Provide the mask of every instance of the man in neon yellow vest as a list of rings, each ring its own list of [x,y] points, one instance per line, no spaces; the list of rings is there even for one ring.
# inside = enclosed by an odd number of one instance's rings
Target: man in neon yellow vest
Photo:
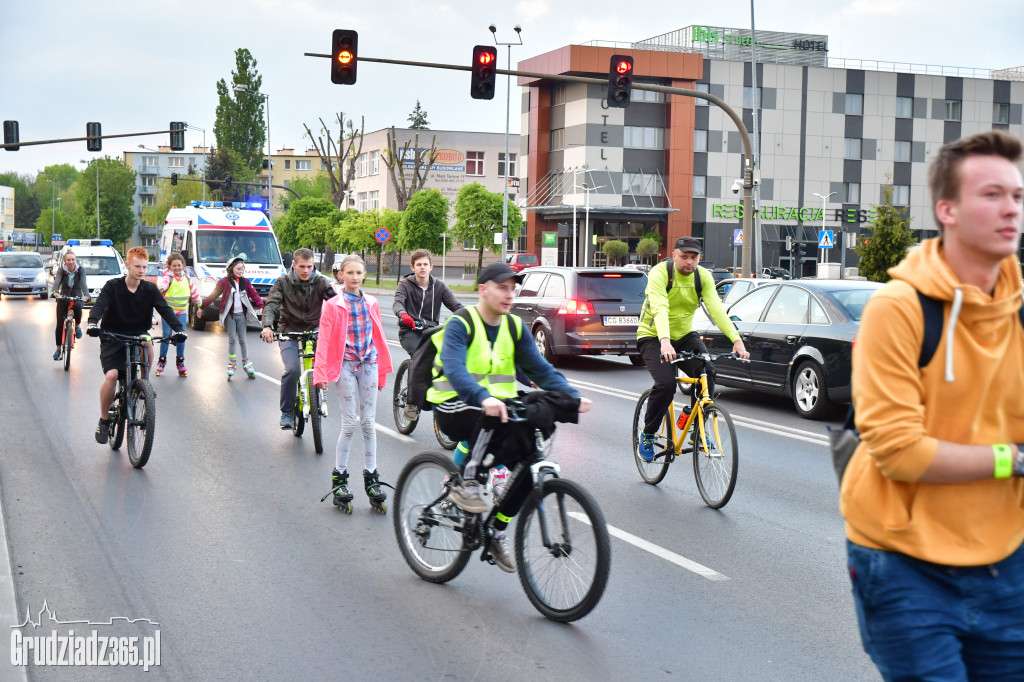
[[[463,479],[452,486],[450,496],[455,504],[469,513],[485,513],[490,508],[482,496],[476,476],[491,443],[501,443],[502,425],[508,422],[507,406],[502,400],[517,397],[516,378],[517,367],[539,387],[547,391],[558,391],[571,396],[573,407],[581,413],[589,410],[591,401],[583,397],[540,355],[529,331],[523,329],[522,319],[510,313],[515,286],[513,269],[504,263],[493,263],[481,269],[478,279],[478,305],[460,311],[446,321],[443,332],[431,337],[437,349],[432,384],[427,393],[427,400],[433,403],[438,427],[455,441],[470,441],[470,457],[463,470]],[[495,532],[489,550],[497,565],[508,573],[516,570],[514,560],[503,544],[504,530],[523,502],[516,495],[508,494],[503,499],[494,524]],[[481,414],[501,420],[493,426],[481,426]]]

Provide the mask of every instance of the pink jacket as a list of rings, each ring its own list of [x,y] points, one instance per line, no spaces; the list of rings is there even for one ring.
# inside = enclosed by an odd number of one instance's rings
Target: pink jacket
[[[320,320],[319,334],[314,362],[313,379],[315,384],[336,382],[340,376],[347,339],[349,310],[342,294],[323,302]],[[377,360],[379,388],[386,386],[386,375],[393,371],[391,356],[383,331],[378,300],[374,297],[364,293],[372,322],[372,334],[374,345],[377,351]]]

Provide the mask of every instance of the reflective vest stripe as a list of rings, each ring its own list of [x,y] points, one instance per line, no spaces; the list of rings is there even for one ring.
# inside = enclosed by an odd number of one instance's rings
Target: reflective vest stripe
[[[513,323],[517,330],[516,336],[521,337],[522,321],[514,315],[508,315],[502,320],[493,347],[488,338],[483,323],[475,306],[468,309],[470,319],[468,323],[463,317],[454,316],[446,322],[446,326],[456,317],[468,327],[472,324],[473,338],[467,350],[466,369],[477,383],[487,389],[490,395],[499,398],[511,398],[517,396],[515,380],[515,352],[516,344],[511,329]],[[457,397],[457,393],[444,375],[440,354],[443,346],[443,331],[431,337],[436,347],[432,382],[427,395],[428,401],[437,404]]]
[[[191,290],[189,280],[185,277],[178,281],[171,275],[169,286],[164,295],[166,301],[175,312],[182,312],[187,309],[189,299],[191,298]]]

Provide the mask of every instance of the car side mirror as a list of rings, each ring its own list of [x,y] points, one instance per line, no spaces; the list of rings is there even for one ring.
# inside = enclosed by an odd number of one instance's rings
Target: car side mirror
[[[284,267],[287,269],[291,268],[293,261],[293,252],[285,252],[282,257]]]

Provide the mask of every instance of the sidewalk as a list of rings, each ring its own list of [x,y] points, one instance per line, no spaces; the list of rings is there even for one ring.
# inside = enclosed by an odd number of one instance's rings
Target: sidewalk
[[[370,293],[376,296],[393,296],[395,289],[378,288],[374,286],[375,282],[375,274],[371,273],[367,277],[362,288],[366,292]],[[443,281],[449,286],[457,285],[464,286],[471,286],[475,281],[475,275],[470,279],[462,279],[461,276],[456,277],[452,277],[450,272],[446,279],[442,280],[438,272],[439,268],[435,267],[434,272],[430,273],[436,280]],[[464,304],[468,301],[476,303],[478,299],[478,294],[474,292],[458,291],[453,289],[453,293],[457,299]]]

